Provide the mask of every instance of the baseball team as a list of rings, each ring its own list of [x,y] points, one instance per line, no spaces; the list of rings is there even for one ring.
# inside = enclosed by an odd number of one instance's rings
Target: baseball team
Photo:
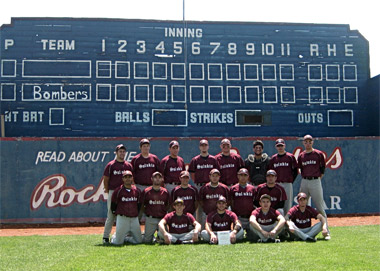
[[[304,149],[296,159],[294,155],[286,151],[285,141],[281,138],[276,140],[275,145],[278,152],[271,157],[263,152],[264,146],[263,141],[257,140],[253,143],[253,153],[244,161],[241,156],[231,150],[232,145],[229,139],[223,139],[220,144],[221,152],[215,156],[209,154],[209,142],[205,139],[200,140],[199,145],[200,154],[192,158],[186,171],[184,159],[179,156],[180,147],[178,142],[174,140],[169,143],[169,154],[160,161],[156,155],[150,153],[150,141],[145,138],[140,141],[140,153],[133,157],[130,163],[125,160],[126,147],[121,144],[115,147],[116,158],[106,165],[103,175],[104,192],[108,194],[107,205],[107,215],[103,236],[103,244],[121,245],[127,242],[133,244],[157,242],[164,244],[191,244],[202,240],[211,244],[218,244],[218,237],[223,233],[232,244],[245,238],[250,241],[260,243],[271,242],[278,243],[282,240],[301,240],[315,243],[317,234],[321,232],[325,240],[330,239],[321,180],[325,171],[325,159],[323,153],[313,147],[314,140],[311,135],[305,135],[303,139]],[[298,204],[293,207],[293,183],[300,171],[302,178],[299,192],[296,197]],[[113,226],[116,221],[116,232],[110,237]],[[316,209],[308,205],[310,196]],[[312,218],[320,221],[312,226]],[[146,224],[142,234],[140,224]]]

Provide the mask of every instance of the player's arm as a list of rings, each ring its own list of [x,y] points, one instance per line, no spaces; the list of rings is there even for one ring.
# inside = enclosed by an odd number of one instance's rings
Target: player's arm
[[[199,238],[199,233],[201,230],[201,224],[195,220],[194,219],[193,227],[194,225],[193,236],[193,242],[198,242]]]
[[[235,243],[236,241],[236,237],[237,233],[241,230],[242,227],[240,221],[238,220],[236,220],[234,224],[234,227],[230,234],[230,239],[231,243]]]
[[[213,243],[217,243],[218,240],[216,235],[215,234],[212,230],[211,225],[210,223],[206,221],[205,228],[205,229],[210,236],[210,242]]]
[[[163,219],[165,218],[161,219],[158,225],[158,227],[161,233],[163,234],[164,238],[166,244],[170,244],[171,243],[170,240],[168,233],[166,230],[166,225],[167,223],[165,219]]]
[[[277,217],[278,223],[274,229],[270,232],[270,236],[274,238],[277,234],[282,228],[285,224],[286,223],[285,218],[281,215],[280,215]]]
[[[111,203],[111,211],[114,215],[115,213],[117,208],[118,198],[118,193],[119,195],[118,191],[120,191],[120,189],[116,189],[115,191],[116,192],[112,194]]]
[[[322,232],[323,236],[326,236],[328,233],[328,231],[325,217],[323,217],[320,213],[319,215],[318,213],[317,218],[322,224]]]
[[[109,179],[111,179],[107,176],[103,176],[103,181],[104,191],[105,193],[109,193]]]
[[[249,221],[251,226],[262,233],[265,236],[267,236],[268,233],[262,229],[262,228],[258,222],[257,221],[256,216],[252,215],[251,214]]]
[[[195,181],[195,173],[194,172],[190,172],[191,179],[192,179],[194,183]]]

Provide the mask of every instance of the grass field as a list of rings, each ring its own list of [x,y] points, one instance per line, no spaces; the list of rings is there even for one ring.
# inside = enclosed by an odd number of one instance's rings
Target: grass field
[[[380,225],[366,226],[335,227],[331,228],[332,238],[329,242],[319,239],[317,243],[295,242],[285,242],[278,244],[253,244],[248,242],[227,246],[220,246],[204,244],[190,245],[129,245],[118,247],[101,245],[101,235],[34,236],[20,237],[0,237],[0,270],[198,270],[317,270],[380,270]]]

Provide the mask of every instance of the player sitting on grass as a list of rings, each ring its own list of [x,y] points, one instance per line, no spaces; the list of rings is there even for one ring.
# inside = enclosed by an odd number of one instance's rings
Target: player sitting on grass
[[[328,232],[325,218],[313,208],[307,205],[307,195],[301,192],[297,196],[298,205],[291,208],[288,213],[285,217],[289,230],[292,235],[297,237],[302,240],[309,242],[314,242],[316,241],[315,237],[321,230],[324,237],[328,236]],[[313,218],[318,219],[320,222],[311,227],[311,219]]]
[[[253,241],[256,241],[260,243],[270,242],[274,242],[279,243],[281,239],[276,239],[283,229],[285,223],[285,219],[280,213],[280,212],[272,208],[271,207],[271,196],[265,194],[260,197],[259,203],[261,207],[258,208],[253,211],[250,218],[250,227],[253,232],[254,237]]]
[[[185,206],[184,202],[181,198],[177,198],[173,204],[174,211],[167,214],[165,216],[158,224],[159,228],[158,236],[167,244],[177,244],[198,242],[198,235],[201,229],[201,225],[196,221],[192,214],[188,213],[184,213]],[[194,230],[190,230],[190,226],[194,226]]]

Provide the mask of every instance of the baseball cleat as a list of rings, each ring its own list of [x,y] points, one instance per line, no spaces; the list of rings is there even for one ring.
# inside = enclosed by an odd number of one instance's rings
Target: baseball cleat
[[[109,244],[109,238],[103,238],[103,244]]]
[[[330,234],[327,234],[324,239],[326,240],[330,240],[331,238]]]
[[[309,237],[308,238],[307,237],[305,241],[308,242],[315,242],[317,241],[313,238]]]
[[[281,243],[281,240],[280,239],[276,239],[275,238],[274,243]]]

